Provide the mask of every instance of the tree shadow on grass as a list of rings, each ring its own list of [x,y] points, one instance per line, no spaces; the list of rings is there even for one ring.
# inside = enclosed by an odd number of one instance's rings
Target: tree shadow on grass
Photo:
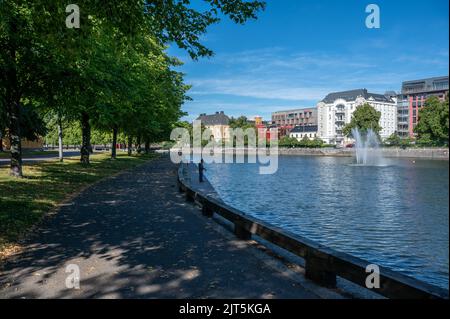
[[[70,159],[63,163],[54,162],[42,163],[35,165],[26,166],[24,179],[16,179],[6,176],[0,176],[0,244],[13,243],[33,225],[37,222],[50,210],[69,195],[81,188],[105,177],[143,162],[145,158],[139,159],[133,158],[119,157],[119,160],[112,162],[103,158],[94,157],[92,165],[86,168],[76,160]]]

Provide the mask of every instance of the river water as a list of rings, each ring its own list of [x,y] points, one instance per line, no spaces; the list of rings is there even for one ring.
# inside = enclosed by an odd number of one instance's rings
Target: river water
[[[386,159],[386,166],[380,167],[353,166],[353,158],[325,157],[280,156],[278,173],[271,175],[259,175],[259,166],[255,164],[207,164],[207,177],[225,202],[255,217],[336,249],[438,286],[448,289],[449,267],[449,172],[448,161],[437,161],[402,159]]]

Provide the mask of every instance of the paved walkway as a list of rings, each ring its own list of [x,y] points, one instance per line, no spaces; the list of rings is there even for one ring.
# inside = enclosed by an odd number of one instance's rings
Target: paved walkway
[[[24,252],[10,260],[0,273],[0,298],[316,298],[318,297],[281,271],[276,271],[261,260],[252,248],[217,230],[217,225],[212,221],[202,217],[198,209],[185,202],[183,195],[178,193],[176,178],[176,167],[166,158],[161,158],[124,174],[97,184],[63,207],[57,215],[47,221],[25,244]],[[77,264],[81,272],[80,290],[67,289],[65,284],[67,275],[65,267],[70,264]]]

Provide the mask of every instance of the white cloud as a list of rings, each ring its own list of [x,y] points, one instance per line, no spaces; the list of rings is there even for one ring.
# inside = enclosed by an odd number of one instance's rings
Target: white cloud
[[[420,55],[406,54],[399,55],[398,51],[382,50],[383,54],[373,54],[364,55],[352,53],[331,54],[324,52],[291,52],[279,47],[274,47],[218,55],[214,58],[202,61],[191,67],[201,69],[206,65],[206,70],[196,77],[187,76],[187,83],[194,85],[188,94],[201,102],[188,102],[187,107],[204,111],[227,110],[245,113],[247,104],[238,101],[252,101],[252,114],[267,113],[277,110],[277,103],[281,109],[294,108],[302,105],[313,106],[331,92],[362,88],[378,93],[382,93],[388,90],[399,90],[403,81],[428,76],[428,72],[439,74],[439,70],[448,69],[448,52],[443,51],[437,52],[432,58],[428,57],[426,64],[419,62],[426,58]],[[214,101],[204,102],[211,97],[224,95]],[[371,43],[372,46],[386,44],[381,42]]]
[[[200,78],[188,78],[188,82],[194,86],[189,94],[194,95],[222,94],[263,99],[273,99],[297,101],[304,100],[314,100],[318,101],[331,91],[350,89],[346,85],[353,84],[358,88],[362,86],[361,82],[351,83],[349,75],[363,71],[371,74],[375,73],[376,64],[364,57],[353,57],[334,55],[317,52],[310,52],[288,53],[282,48],[275,47],[240,52],[235,54],[221,54],[206,63],[214,65],[215,70],[208,75]]]
[[[233,78],[211,79],[195,79],[190,81],[194,88],[188,94],[195,95],[224,94],[229,95],[233,95],[263,99],[269,99],[292,100],[296,101],[303,100],[314,100],[324,96],[327,92],[326,89],[320,88],[303,87],[294,85],[288,86],[284,81],[267,79],[255,79],[239,77],[235,77]]]
[[[212,99],[209,98],[205,99],[201,99],[195,100],[184,107],[184,110],[189,112],[189,116],[184,119],[192,121],[202,113],[212,114],[218,111],[224,111],[229,116],[237,117],[244,115],[249,118],[253,118],[257,115],[262,117],[267,120],[271,118],[272,112],[283,110],[291,109],[304,108],[314,106],[313,101],[302,101],[296,102],[292,101],[288,101],[283,104],[276,104],[269,102],[261,101],[233,102],[225,102],[219,99]]]

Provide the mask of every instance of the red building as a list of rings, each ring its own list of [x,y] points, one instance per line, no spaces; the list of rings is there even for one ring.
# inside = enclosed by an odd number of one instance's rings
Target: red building
[[[414,129],[418,122],[419,118],[419,111],[424,105],[426,99],[432,96],[436,96],[441,100],[445,100],[449,92],[449,76],[444,76],[442,77],[438,77],[404,82],[402,86],[402,92],[398,100],[398,132],[399,136],[405,138],[409,137],[412,138],[415,136]]]
[[[299,109],[283,111],[279,111],[272,114],[272,123],[280,127],[292,127],[306,125],[304,126],[311,125],[317,125],[317,108],[305,108],[303,109]]]

